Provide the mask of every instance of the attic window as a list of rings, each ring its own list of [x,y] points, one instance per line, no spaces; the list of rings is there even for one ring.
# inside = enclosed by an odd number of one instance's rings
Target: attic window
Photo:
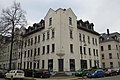
[[[69,25],[72,25],[72,19],[73,18],[69,17]]]
[[[49,26],[53,25],[52,24],[52,18],[49,18]]]

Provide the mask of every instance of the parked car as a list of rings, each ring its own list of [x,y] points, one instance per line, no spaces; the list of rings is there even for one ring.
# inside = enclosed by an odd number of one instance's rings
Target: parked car
[[[24,71],[22,70],[13,70],[9,71],[9,72],[5,74],[5,78],[8,79],[12,79],[10,78],[17,79],[23,79],[24,77]]]
[[[104,69],[93,69],[95,70],[91,70],[91,71],[87,73],[87,77],[89,78],[93,78],[104,77],[105,75],[104,71],[102,70]]]
[[[105,74],[105,76],[112,76],[117,75],[117,73],[114,69],[110,68],[104,70]]]
[[[4,78],[4,77],[7,72],[7,70],[0,70],[0,78]]]
[[[85,75],[89,72],[88,71],[87,69],[79,69],[81,70],[77,70],[75,73],[75,76],[80,77],[87,76]]]
[[[41,78],[50,78],[51,74],[50,73],[47,69],[42,69],[40,70],[35,70],[34,73],[34,77]]]
[[[119,75],[120,73],[120,68],[113,68],[113,71],[117,74],[115,75]]]

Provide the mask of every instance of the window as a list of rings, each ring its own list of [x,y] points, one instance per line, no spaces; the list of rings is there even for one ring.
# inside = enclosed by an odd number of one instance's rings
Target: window
[[[36,48],[34,48],[34,56],[36,56]]]
[[[37,36],[35,36],[35,43],[34,41],[35,45],[37,41]]]
[[[112,53],[109,53],[109,59],[112,59]]]
[[[70,71],[75,71],[75,59],[71,59],[69,60],[70,64]]]
[[[88,48],[89,54],[90,56],[91,54],[91,48]]]
[[[81,38],[81,33],[79,33],[79,40],[82,41]]]
[[[90,45],[90,36],[88,36],[88,42]]]
[[[19,54],[18,58],[20,58],[20,51]]]
[[[83,33],[83,42],[85,42],[85,35]]]
[[[39,69],[39,60],[37,63],[37,69]]]
[[[84,49],[84,53],[86,56],[86,47],[82,48]]]
[[[49,45],[47,45],[47,53],[49,53]]]
[[[43,46],[43,53],[41,54],[45,54],[45,46]]]
[[[31,38],[31,45],[33,45],[33,38]]]
[[[74,31],[70,30],[70,38],[73,39],[73,32]]]
[[[120,62],[118,62],[118,66],[120,67]]]
[[[53,59],[49,59],[48,62],[48,69],[49,71],[53,71]]]
[[[38,48],[38,55],[40,55],[40,48]]]
[[[113,62],[110,62],[110,68],[113,68]]]
[[[73,53],[73,44],[70,44],[70,52]]]
[[[94,38],[92,38],[93,46],[95,43],[94,42]]]
[[[28,46],[30,46],[30,39],[28,39]]]
[[[52,24],[52,18],[49,18],[49,26],[53,25]]]
[[[82,46],[80,46],[80,54],[82,54]]]
[[[47,41],[49,38],[49,30],[47,33]]]
[[[55,52],[55,44],[52,44],[52,52]]]
[[[54,38],[55,34],[55,32],[53,28],[52,31],[52,37],[50,38]]]
[[[27,45],[27,40],[25,40],[25,48]]]
[[[36,67],[36,63],[33,64],[34,70]]]
[[[97,39],[95,39],[95,43],[97,46]]]
[[[24,62],[24,70],[26,67],[26,62]]]
[[[104,69],[105,67],[105,63],[103,61],[102,65]]]
[[[101,51],[104,51],[104,49],[102,45],[101,47]]]
[[[104,59],[104,54],[100,55],[102,56],[102,59]]]
[[[42,69],[44,69],[44,60],[42,60]]]
[[[72,19],[73,18],[69,17],[69,25],[72,25]]]
[[[24,58],[26,58],[26,50],[24,53]]]
[[[29,69],[29,62],[27,62],[27,69]]]
[[[118,46],[116,44],[116,50],[118,50]]]
[[[40,41],[40,35],[38,35],[38,44]]]
[[[43,33],[43,42],[45,39],[45,33]]]
[[[95,49],[93,49],[93,53],[95,57]]]
[[[108,50],[111,50],[111,45],[108,45]]]
[[[96,54],[98,57],[98,49],[96,49]]]
[[[117,52],[117,57],[119,60],[119,54]]]
[[[89,60],[90,69],[92,66],[92,60]]]
[[[28,50],[28,58],[30,55],[30,50]]]
[[[32,69],[32,62],[30,62],[30,69]]]
[[[33,52],[31,48],[31,58],[33,53]]]

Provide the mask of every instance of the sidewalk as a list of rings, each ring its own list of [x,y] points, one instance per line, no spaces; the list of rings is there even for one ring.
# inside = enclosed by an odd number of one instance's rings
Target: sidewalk
[[[71,76],[73,77],[69,76],[67,77],[54,77],[42,79],[40,78],[34,78],[37,80],[88,80],[90,79],[79,77],[75,77]]]

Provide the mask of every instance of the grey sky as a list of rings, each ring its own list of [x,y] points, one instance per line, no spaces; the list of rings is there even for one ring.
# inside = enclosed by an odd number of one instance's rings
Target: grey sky
[[[16,2],[20,2],[22,7],[22,9],[23,9],[27,12],[26,17],[28,21],[29,26],[30,25],[35,22],[38,22],[45,17],[46,14],[50,7],[51,8],[55,10],[59,8],[71,8],[76,15],[78,20],[81,19],[84,21],[88,20],[90,23],[94,23],[95,30],[99,32],[99,33],[104,32],[106,32],[106,29],[109,28],[110,30],[110,32],[120,32],[120,0],[16,0]],[[4,8],[11,6],[13,2],[13,0],[0,0],[0,11],[3,7]]]

